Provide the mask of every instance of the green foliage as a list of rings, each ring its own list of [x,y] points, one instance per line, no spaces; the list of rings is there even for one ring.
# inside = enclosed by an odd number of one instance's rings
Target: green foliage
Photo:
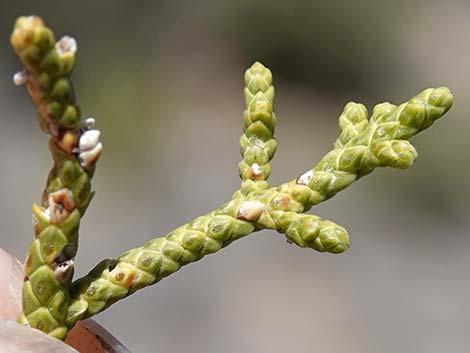
[[[25,262],[25,282],[23,292],[23,311],[18,320],[26,325],[40,329],[54,337],[64,339],[68,330],[65,324],[69,298],[69,287],[72,279],[74,268],[74,260],[78,247],[78,233],[80,220],[93,196],[90,183],[94,168],[94,164],[101,150],[100,144],[90,156],[93,149],[83,145],[90,141],[90,130],[81,123],[79,109],[75,102],[73,87],[68,77],[74,65],[76,44],[72,37],[64,37],[56,42],[54,33],[37,17],[20,17],[15,24],[11,39],[11,43],[25,69],[15,75],[15,84],[26,84],[28,92],[38,109],[38,121],[42,130],[51,135],[49,146],[52,154],[54,165],[50,172],[40,205],[33,205],[33,214],[35,238],[30,247]]]
[[[256,61],[245,73],[245,93],[246,109],[243,116],[243,134],[240,139],[242,161],[238,164],[242,184],[230,200],[217,209],[139,247],[128,251],[115,259],[102,261],[87,275],[70,284],[73,270],[73,261],[78,245],[78,231],[80,219],[93,196],[90,181],[102,145],[97,141],[100,132],[90,129],[90,119],[80,121],[68,75],[73,65],[73,56],[68,55],[75,44],[70,38],[55,45],[54,34],[37,18],[19,18],[12,36],[12,43],[26,70],[22,73],[33,101],[38,106],[41,128],[52,135],[50,146],[54,161],[41,206],[34,206],[36,238],[29,249],[26,270],[27,278],[23,289],[24,301],[20,321],[59,338],[64,338],[67,332],[77,321],[97,314],[119,300],[174,273],[183,266],[216,252],[238,239],[262,229],[271,229],[286,235],[288,241],[302,247],[308,247],[321,252],[342,253],[350,247],[348,231],[328,220],[305,213],[313,206],[329,198],[378,167],[406,168],[412,165],[418,154],[408,139],[428,127],[450,109],[454,97],[447,88],[429,88],[398,107],[389,103],[376,104],[370,118],[364,105],[351,102],[346,105],[339,119],[340,134],[332,150],[325,155],[316,166],[294,179],[278,186],[270,187],[267,180],[271,172],[270,162],[276,151],[277,143],[274,137],[276,118],[274,111],[274,90],[271,71]]]
[[[273,136],[275,119],[272,107],[274,93],[270,72],[259,63],[255,63],[245,74],[247,109],[244,114],[244,134],[241,139],[243,160],[240,164],[241,188],[235,192],[232,199],[216,210],[176,229],[164,237],[153,239],[143,246],[129,251],[114,260],[103,261],[90,274],[72,284],[68,323],[71,327],[77,320],[91,316],[103,310],[118,300],[142,288],[155,283],[176,271],[182,266],[215,252],[235,240],[260,229],[272,229],[285,234],[289,241],[301,247],[309,247],[321,252],[341,253],[349,248],[349,238],[346,230],[332,222],[313,215],[302,214],[314,205],[332,196],[359,178],[371,172],[378,167],[391,166],[397,168],[409,168],[416,156],[416,150],[406,139],[428,127],[448,110],[452,103],[452,96],[447,88],[428,89],[398,107],[385,103],[375,106],[372,117],[368,120],[366,108],[362,104],[348,103],[340,117],[340,135],[333,149],[313,168],[296,179],[276,187],[269,187],[265,180],[271,171],[268,163],[274,154],[276,146]]]

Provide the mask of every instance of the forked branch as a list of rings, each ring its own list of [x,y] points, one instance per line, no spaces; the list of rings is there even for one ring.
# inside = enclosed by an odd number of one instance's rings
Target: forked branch
[[[26,264],[26,280],[23,293],[23,311],[19,321],[62,339],[70,328],[79,320],[95,315],[119,300],[142,288],[156,283],[184,266],[218,250],[247,235],[263,229],[271,229],[286,235],[288,241],[302,247],[309,247],[321,252],[341,253],[350,247],[349,236],[344,228],[320,217],[305,213],[313,206],[331,197],[377,167],[407,168],[412,165],[418,153],[407,140],[428,127],[450,109],[454,97],[446,87],[427,89],[400,106],[384,103],[375,106],[370,119],[365,105],[351,102],[346,105],[339,119],[340,135],[334,144],[334,148],[323,157],[318,164],[295,179],[278,186],[270,187],[267,180],[271,172],[270,162],[275,153],[277,145],[274,135],[276,120],[273,108],[274,90],[271,71],[257,62],[245,72],[245,94],[246,108],[243,121],[243,134],[240,139],[242,160],[239,164],[239,173],[242,180],[241,186],[225,204],[213,211],[173,230],[165,236],[152,239],[142,246],[128,251],[117,258],[102,261],[87,275],[71,283],[74,257],[77,249],[79,221],[92,197],[90,182],[96,161],[102,147],[98,140],[99,131],[90,129],[94,121],[90,119],[80,120],[71,85],[68,76],[73,65],[76,43],[68,36],[56,43],[52,32],[36,16],[17,20],[12,37],[12,44],[25,69],[15,76],[15,83],[26,83],[34,104],[38,106],[40,127],[46,132],[52,135],[50,145],[54,161],[41,206],[33,206],[36,237],[30,248]]]

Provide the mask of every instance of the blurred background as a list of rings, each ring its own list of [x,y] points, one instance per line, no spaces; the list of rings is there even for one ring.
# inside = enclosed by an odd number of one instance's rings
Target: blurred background
[[[219,206],[239,185],[237,170],[243,106],[243,71],[257,59],[273,70],[276,89],[277,137],[279,145],[271,179],[273,185],[294,178],[315,164],[330,148],[338,133],[337,118],[348,100],[363,102],[372,110],[374,104],[387,100],[399,104],[427,87],[450,86],[455,96],[455,106],[442,120],[412,140],[421,155],[410,170],[379,169],[312,211],[348,228],[353,246],[343,255],[321,254],[287,244],[283,236],[267,230],[250,236],[111,307],[95,318],[122,339],[132,352],[262,353],[267,352],[326,353],[465,352],[470,348],[470,277],[469,135],[470,61],[470,1],[418,1],[210,1],[20,1],[0,3],[0,214],[0,246],[22,259],[31,240],[31,202],[38,202],[51,162],[46,146],[47,137],[37,129],[34,110],[23,88],[15,88],[10,77],[20,67],[9,46],[9,33],[18,15],[33,14],[42,16],[58,35],[71,34],[79,41],[78,61],[73,77],[83,115],[96,117],[105,148],[93,180],[96,195],[82,224],[77,273],[83,275],[102,258],[113,257]]]

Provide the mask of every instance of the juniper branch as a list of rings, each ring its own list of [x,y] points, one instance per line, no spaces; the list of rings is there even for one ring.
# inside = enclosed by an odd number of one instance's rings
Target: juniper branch
[[[19,18],[12,36],[12,44],[26,70],[15,76],[16,83],[26,83],[33,101],[38,106],[40,127],[52,135],[50,146],[54,161],[41,206],[34,206],[36,239],[29,250],[26,266],[27,278],[24,289],[24,311],[19,320],[62,339],[76,321],[92,316],[104,310],[117,301],[172,274],[183,266],[216,252],[236,240],[263,229],[271,229],[286,235],[288,241],[302,247],[309,247],[322,252],[341,253],[349,248],[349,236],[344,228],[320,217],[304,213],[313,206],[329,198],[378,167],[408,168],[417,156],[416,149],[406,140],[428,127],[451,107],[453,98],[448,88],[427,89],[399,107],[386,102],[376,106],[370,119],[364,105],[350,102],[346,105],[339,119],[340,133],[332,151],[326,154],[316,166],[295,179],[275,187],[269,187],[267,181],[271,171],[269,163],[277,149],[274,133],[276,119],[273,109],[274,91],[271,72],[260,63],[255,63],[245,74],[245,92],[244,132],[240,140],[242,160],[239,164],[241,186],[225,204],[211,212],[175,229],[163,237],[152,239],[142,246],[128,251],[117,258],[102,261],[87,275],[69,285],[77,246],[79,221],[92,197],[90,181],[101,146],[98,140],[99,132],[89,129],[92,121],[86,120],[80,125],[78,108],[75,104],[72,87],[68,76],[73,65],[75,42],[69,39],[61,40],[56,44],[52,32],[37,18]]]
[[[243,158],[239,165],[239,169],[240,177],[244,180],[250,179],[255,181],[266,180],[272,171],[269,162],[273,157],[277,147],[277,143],[273,136],[275,128],[276,118],[273,111],[274,89],[272,82],[272,75],[269,69],[257,62],[245,72],[245,87],[244,92],[246,104],[246,109],[244,112],[243,134],[240,139],[240,145]]]
[[[68,323],[71,327],[76,321],[93,315],[105,309],[117,301],[144,287],[154,284],[189,263],[196,261],[249,234],[264,229],[272,229],[285,234],[289,241],[301,247],[309,247],[322,252],[341,253],[349,247],[349,238],[346,229],[330,221],[304,213],[314,205],[332,196],[377,167],[388,166],[403,168],[410,166],[416,156],[416,150],[404,140],[428,127],[448,110],[452,103],[452,96],[447,88],[427,89],[399,107],[388,104],[377,105],[371,118],[367,121],[367,111],[363,105],[349,103],[340,118],[341,132],[334,149],[321,160],[316,167],[296,179],[276,187],[267,188],[266,182],[258,181],[245,171],[257,160],[253,158],[247,162],[246,153],[242,146],[243,161],[240,175],[244,180],[240,189],[234,193],[233,198],[219,208],[176,229],[165,236],[151,240],[141,247],[128,251],[116,259],[103,261],[85,277],[74,282],[71,288],[71,304],[69,308]],[[248,107],[258,102],[262,95],[246,87]],[[246,77],[255,72],[269,72],[256,62],[247,72]],[[245,112],[245,135],[257,118],[248,120]],[[258,110],[264,119],[270,109]],[[265,128],[260,128],[254,136],[261,136]],[[266,135],[268,142],[272,135],[271,130]],[[266,119],[263,125],[269,120],[274,127],[273,120]],[[262,175],[268,175],[266,168]],[[242,136],[243,144],[247,140]]]
[[[10,42],[25,68],[13,77],[16,84],[25,84],[33,102],[38,107],[38,121],[42,130],[51,136],[49,144],[54,164],[50,172],[40,205],[33,204],[33,214],[35,238],[30,247],[25,262],[25,282],[23,288],[23,310],[18,321],[24,324],[41,330],[56,338],[64,339],[67,333],[65,322],[68,308],[69,295],[68,288],[72,280],[74,265],[73,259],[77,251],[79,222],[93,196],[90,181],[94,171],[94,167],[102,147],[98,141],[99,131],[89,129],[93,123],[93,118],[81,122],[79,109],[75,102],[74,90],[69,78],[75,59],[76,41],[68,35],[56,42],[53,32],[37,17],[21,17],[16,21]]]

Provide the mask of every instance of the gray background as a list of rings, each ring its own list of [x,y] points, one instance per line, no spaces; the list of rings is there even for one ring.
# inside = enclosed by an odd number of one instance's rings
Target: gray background
[[[47,138],[37,128],[32,107],[23,88],[14,88],[10,76],[20,67],[7,42],[14,19],[21,14],[40,14],[58,35],[73,34],[79,42],[78,62],[73,77],[83,114],[96,116],[105,148],[94,179],[96,196],[82,224],[77,273],[84,274],[100,259],[115,256],[222,204],[239,185],[237,171],[243,104],[243,71],[256,59],[270,67],[275,76],[278,152],[273,162],[272,184],[288,180],[313,166],[337,138],[337,118],[347,100],[363,101],[370,108],[386,99],[398,104],[427,87],[448,85],[456,96],[453,109],[430,129],[412,140],[421,155],[408,171],[380,169],[312,211],[348,228],[353,246],[343,255],[321,254],[287,244],[282,236],[268,231],[254,234],[115,305],[96,318],[114,333],[134,352],[239,352],[458,353],[470,350],[469,207],[469,149],[470,45],[470,3],[466,1],[245,1],[2,1],[0,5],[0,225],[0,246],[22,258],[31,239],[31,202],[38,202],[51,161],[46,147]]]

